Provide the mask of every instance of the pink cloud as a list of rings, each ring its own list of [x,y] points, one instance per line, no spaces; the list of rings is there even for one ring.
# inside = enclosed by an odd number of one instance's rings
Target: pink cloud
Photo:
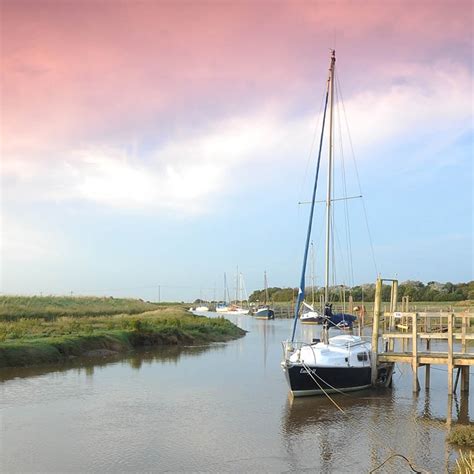
[[[129,142],[134,137],[151,133],[158,138],[168,132],[206,126],[207,121],[238,115],[275,101],[285,103],[291,108],[307,108],[310,101],[319,100],[320,82],[324,80],[328,48],[332,46],[335,27],[344,70],[352,75],[353,89],[375,87],[379,79],[390,80],[380,73],[384,65],[435,61],[447,58],[466,64],[471,41],[470,2],[372,2],[258,3],[238,3],[84,2],[15,2],[11,0],[2,2],[2,131],[5,158],[25,159],[91,143]]]

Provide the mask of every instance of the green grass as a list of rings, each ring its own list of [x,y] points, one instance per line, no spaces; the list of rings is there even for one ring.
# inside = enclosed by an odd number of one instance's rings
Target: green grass
[[[104,316],[124,313],[127,314],[136,314],[141,313],[159,308],[164,305],[147,302],[141,300],[106,297],[72,297],[38,296],[27,297],[23,296],[0,296],[0,321],[13,321],[24,318],[41,318],[51,320],[64,316],[84,317],[87,316]]]
[[[474,447],[474,425],[457,425],[450,431],[448,435],[448,439],[449,443],[457,445],[463,447]]]
[[[122,300],[132,312],[145,305],[147,311],[136,314],[113,314],[122,306],[114,301],[111,308],[104,308],[104,301],[97,302],[90,298],[84,300],[77,298],[63,298],[54,300],[55,306],[48,302],[50,309],[41,313],[47,316],[33,317],[31,312],[27,317],[18,317],[21,311],[14,311],[14,306],[8,301],[9,318],[0,319],[0,367],[24,366],[58,361],[83,354],[88,351],[98,349],[106,349],[119,352],[146,345],[162,345],[191,344],[225,341],[245,335],[244,331],[223,318],[206,318],[192,315],[185,310],[183,306],[169,305],[152,305],[155,309],[151,311],[148,303],[131,300]],[[101,309],[100,315],[87,316],[87,306],[97,310]],[[63,304],[63,316],[57,311],[58,303]],[[54,312],[57,316],[51,317]]]

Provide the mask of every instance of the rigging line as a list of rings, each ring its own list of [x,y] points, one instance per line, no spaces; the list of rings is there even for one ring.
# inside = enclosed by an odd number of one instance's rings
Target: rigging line
[[[331,268],[332,286],[335,286],[337,281],[336,253],[336,245],[335,243],[338,238],[336,235],[335,214],[335,210],[333,205],[330,224],[331,232]],[[334,177],[334,170],[332,174]],[[333,183],[333,188],[335,187]]]
[[[311,233],[317,188],[323,143],[325,123],[329,94],[329,80],[326,93],[324,111],[321,132],[318,156],[313,191],[311,208],[309,218],[305,248],[303,259],[301,275],[298,296],[296,302],[291,342],[293,342],[295,337],[296,327],[299,315],[299,310],[305,294],[305,276],[310,239],[311,237]]]
[[[345,108],[342,90],[339,80],[338,76],[336,74],[336,81],[340,92],[341,102],[345,120],[347,132],[351,150],[352,157],[355,169],[357,181],[359,189],[360,194],[362,194],[362,190],[355,154],[352,140],[348,124],[347,114]],[[374,250],[372,238],[369,225],[365,203],[365,199],[362,199],[363,208],[366,226],[368,234],[371,251],[372,258],[376,274],[377,275],[379,274]]]
[[[342,132],[339,87],[336,87],[337,109],[337,115],[339,130],[339,136],[341,159],[341,166],[343,189],[343,193],[345,198],[344,202],[346,233],[346,242],[348,270],[348,274],[350,286],[354,286],[354,278],[352,254],[351,229],[350,227],[349,212],[347,198],[347,184],[345,166],[345,158],[343,146]]]
[[[323,94],[317,118],[316,126],[315,126],[312,140],[310,148],[306,162],[305,169],[303,177],[303,181],[300,188],[301,192],[305,187],[306,180],[308,173],[310,162],[313,152],[317,136],[317,132],[319,129],[321,114],[324,104],[325,95]]]
[[[339,236],[336,227],[336,223],[334,223],[334,233],[336,240],[336,244],[333,248],[338,250],[340,257],[341,263],[341,267],[344,268],[345,267],[344,262],[344,256],[343,247],[339,238]],[[350,281],[350,275],[346,275],[346,281]],[[335,269],[335,264],[334,267]]]
[[[336,257],[335,240],[335,230],[336,232],[335,223],[335,214],[336,214],[334,206],[332,207],[331,222],[331,250],[332,272],[332,285],[335,286],[337,279]],[[334,179],[335,175],[335,161],[333,158],[332,163],[332,175],[333,179],[332,186],[331,190],[332,194],[330,197],[331,201],[335,195],[336,183]]]

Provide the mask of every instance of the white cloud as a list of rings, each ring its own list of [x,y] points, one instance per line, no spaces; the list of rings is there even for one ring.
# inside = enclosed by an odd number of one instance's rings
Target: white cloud
[[[401,138],[405,141],[410,142],[437,136],[444,141],[468,129],[472,118],[472,77],[465,68],[454,64],[436,64],[429,66],[398,64],[391,66],[390,70],[385,70],[380,73],[380,84],[375,92],[369,91],[352,98],[346,104],[346,111],[351,124],[351,131],[355,144],[364,148],[373,148],[382,143],[389,143]]]
[[[268,163],[273,171],[284,173],[284,167],[306,162],[314,131],[315,117],[307,115],[288,117],[284,108],[273,106],[262,109],[251,115],[224,120],[193,136],[170,137],[162,146],[149,151],[145,157],[131,156],[118,146],[91,146],[72,151],[57,152],[54,166],[42,166],[39,160],[31,162],[4,160],[3,174],[6,179],[6,193],[37,199],[62,201],[67,200],[90,201],[106,207],[136,210],[168,210],[194,214],[209,209],[217,196],[245,188],[246,182],[236,182],[234,177],[252,169],[255,164]],[[380,81],[376,89],[346,99],[345,106],[350,124],[351,134],[358,157],[384,159],[375,152],[382,143],[386,150],[392,142],[402,140],[427,140],[426,146],[433,152],[433,137],[446,142],[469,126],[472,113],[470,99],[473,82],[468,71],[452,64],[425,66],[403,64],[378,73]],[[409,156],[401,156],[400,161],[413,159]]]

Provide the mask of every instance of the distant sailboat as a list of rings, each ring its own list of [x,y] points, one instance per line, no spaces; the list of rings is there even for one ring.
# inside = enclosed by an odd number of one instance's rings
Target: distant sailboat
[[[207,312],[209,311],[209,307],[203,303],[205,303],[205,301],[203,299],[202,292],[202,288],[200,292],[200,297],[198,301],[200,304],[200,305],[196,307],[194,311],[197,312]]]
[[[273,309],[269,307],[268,300],[269,302],[268,293],[268,288],[267,275],[265,270],[264,275],[264,301],[263,306],[259,307],[255,313],[256,319],[268,320],[276,318],[275,317]]]
[[[229,306],[227,302],[228,301],[230,301],[230,297],[229,292],[227,285],[227,281],[226,274],[224,271],[224,280],[223,285],[224,283],[223,292],[223,300],[216,305],[216,312],[219,313],[227,313],[229,310]]]
[[[243,275],[239,271],[237,266],[236,285],[236,296],[235,303],[229,305],[226,314],[231,314],[244,315],[249,313],[249,309],[243,307],[242,296],[244,289]]]

